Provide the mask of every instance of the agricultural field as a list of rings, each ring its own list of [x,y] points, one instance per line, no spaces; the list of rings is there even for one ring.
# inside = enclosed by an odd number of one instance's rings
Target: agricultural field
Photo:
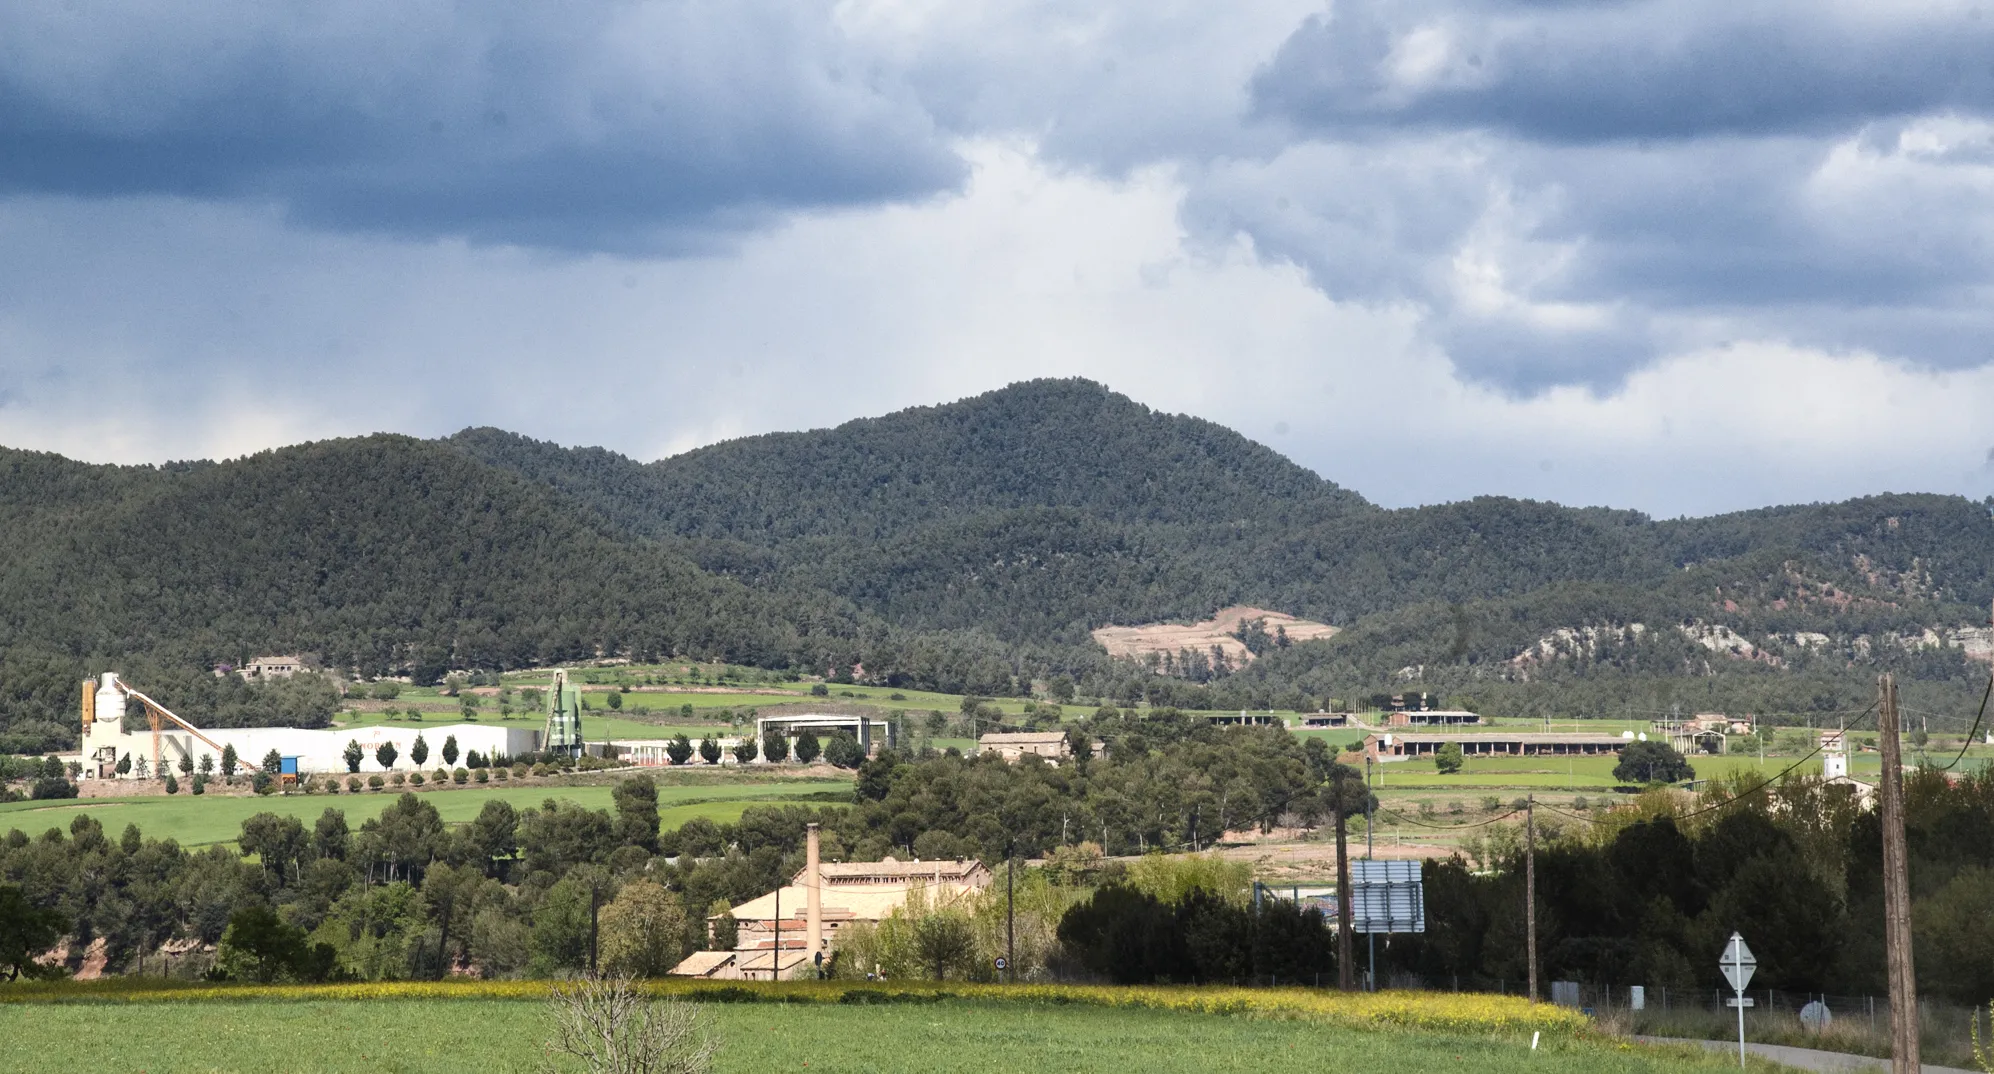
[[[396,788],[340,795],[172,796],[0,803],[0,832],[17,828],[34,835],[51,827],[66,829],[75,815],[92,815],[112,836],[135,823],[147,837],[177,839],[184,847],[231,842],[240,834],[242,821],[261,811],[297,817],[308,825],[327,808],[341,809],[353,827],[380,814],[399,794]],[[849,781],[836,779],[798,779],[755,782],[705,781],[660,785],[658,795],[662,828],[674,828],[695,817],[731,822],[751,805],[795,803],[820,796],[842,802],[850,800]],[[488,785],[416,791],[437,808],[445,823],[468,823],[491,800],[504,800],[523,810],[549,799],[568,800],[592,809],[612,809],[611,785]]]
[[[1179,1071],[1273,1074],[1454,1072],[1557,1074],[1699,1074],[1736,1068],[1735,1060],[1554,1034],[1534,1053],[1523,1029],[1493,1034],[1352,1029],[1301,1021],[1149,1009],[953,1000],[875,1005],[750,1003],[706,1004],[701,1008],[719,1044],[716,1074],[808,1069],[815,1074],[903,1071],[972,1074],[1030,1069],[1041,1074],[1168,1074]],[[145,1071],[149,1074],[290,1071],[317,1074],[392,1074],[396,1072],[518,1074],[546,1069],[550,1023],[539,1001],[488,999],[392,999],[294,1002],[234,999],[200,1002],[0,1004],[0,1069],[36,1074],[89,1070]]]

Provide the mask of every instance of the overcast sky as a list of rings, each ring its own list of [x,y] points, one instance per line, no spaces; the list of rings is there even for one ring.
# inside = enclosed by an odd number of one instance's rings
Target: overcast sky
[[[1154,407],[1221,421],[1387,506],[1497,493],[1681,515],[1894,490],[1994,493],[1994,18],[1977,4],[1888,0],[1133,2],[634,0],[212,0],[203,4],[53,0],[0,6],[0,443],[108,462],[224,457],[304,440],[388,430],[435,436],[480,423],[650,459],[739,434],[823,426],[1047,376],[1087,375]]]

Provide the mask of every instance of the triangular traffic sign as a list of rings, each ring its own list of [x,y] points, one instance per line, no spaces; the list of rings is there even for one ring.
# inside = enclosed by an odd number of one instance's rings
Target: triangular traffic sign
[[[1720,959],[1720,968],[1725,978],[1735,991],[1744,992],[1756,970],[1757,960],[1740,934],[1733,932]]]

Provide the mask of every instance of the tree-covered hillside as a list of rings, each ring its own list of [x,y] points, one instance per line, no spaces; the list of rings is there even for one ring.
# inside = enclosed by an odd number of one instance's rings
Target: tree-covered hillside
[[[745,438],[646,465],[600,449],[568,449],[486,429],[431,443],[390,435],[296,446],[227,462],[113,468],[0,449],[0,747],[37,748],[69,740],[77,678],[112,665],[162,681],[258,653],[304,651],[345,672],[434,678],[450,668],[506,668],[611,655],[704,657],[969,693],[1010,693],[1071,682],[1077,694],[1205,707],[1292,707],[1422,685],[1500,711],[1596,711],[1623,703],[1834,709],[1864,695],[1876,669],[1892,666],[1947,703],[1982,672],[1963,657],[1994,593],[1994,526],[1986,506],[1952,496],[1900,495],[1676,521],[1493,497],[1411,510],[1382,510],[1263,447],[1205,420],[1157,413],[1088,381],[1035,381],[970,399],[812,431]],[[1345,627],[1339,637],[1272,650],[1244,669],[1163,670],[1110,659],[1088,636],[1096,626],[1200,618],[1234,603],[1272,608]]]

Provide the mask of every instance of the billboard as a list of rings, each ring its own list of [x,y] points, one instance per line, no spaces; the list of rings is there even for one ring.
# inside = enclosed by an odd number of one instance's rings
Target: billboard
[[[1349,862],[1352,891],[1352,930],[1361,933],[1416,933],[1425,931],[1425,921],[1421,865],[1419,861],[1384,861],[1367,860]]]

